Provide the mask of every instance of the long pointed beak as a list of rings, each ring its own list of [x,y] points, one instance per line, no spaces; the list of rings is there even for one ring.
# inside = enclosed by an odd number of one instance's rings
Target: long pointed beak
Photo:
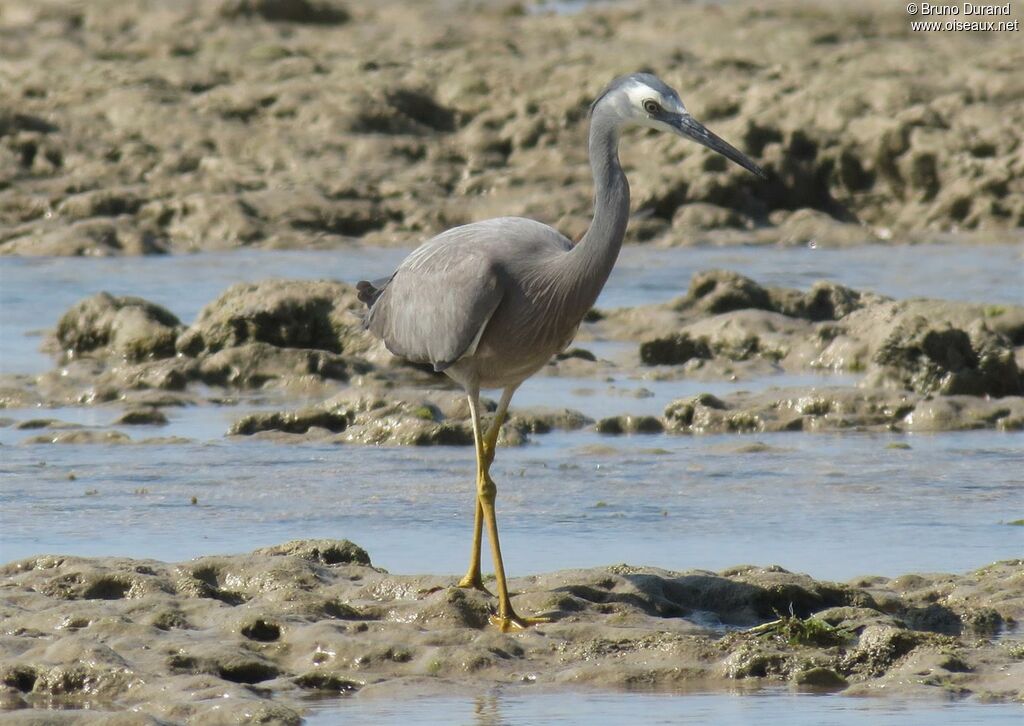
[[[672,120],[672,125],[681,135],[694,141],[722,155],[763,179],[768,179],[767,174],[762,169],[743,153],[709,130],[705,126],[688,114],[681,114]]]

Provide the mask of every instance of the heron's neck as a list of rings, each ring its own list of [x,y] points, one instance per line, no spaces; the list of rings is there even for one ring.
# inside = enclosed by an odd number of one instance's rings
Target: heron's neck
[[[617,259],[627,226],[630,202],[629,185],[618,160],[618,125],[609,117],[596,113],[592,116],[589,140],[589,152],[595,187],[594,217],[587,231],[571,252],[573,272],[577,279],[581,302],[587,302],[587,309],[592,306],[604,285]]]

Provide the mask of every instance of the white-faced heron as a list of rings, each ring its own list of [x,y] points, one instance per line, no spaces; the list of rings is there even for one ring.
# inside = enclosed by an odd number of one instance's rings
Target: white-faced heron
[[[511,605],[501,555],[495,513],[496,487],[489,473],[499,432],[516,387],[569,345],[587,311],[593,306],[617,259],[627,225],[630,201],[629,187],[618,158],[619,131],[628,126],[643,126],[676,133],[706,146],[763,178],[765,173],[745,155],[708,130],[688,113],[676,92],[652,74],[636,73],[615,79],[592,104],[590,116],[589,152],[595,187],[595,214],[588,230],[576,244],[552,228],[531,219],[506,217],[463,225],[440,234],[413,251],[390,277],[376,282],[358,282],[359,298],[368,305],[365,326],[384,342],[389,351],[412,361],[430,364],[464,387],[469,403],[477,457],[475,522],[469,569],[458,585],[485,591],[480,566],[482,526],[486,523],[493,556],[498,592],[498,611],[491,621],[504,631],[544,620],[517,616]],[[503,389],[494,417],[486,433],[481,429],[480,389]]]

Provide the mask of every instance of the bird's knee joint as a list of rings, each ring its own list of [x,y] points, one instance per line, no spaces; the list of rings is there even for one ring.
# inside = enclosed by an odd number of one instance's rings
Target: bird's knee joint
[[[488,477],[481,479],[478,483],[478,496],[481,500],[493,503],[496,497],[497,492],[497,488],[494,482]]]

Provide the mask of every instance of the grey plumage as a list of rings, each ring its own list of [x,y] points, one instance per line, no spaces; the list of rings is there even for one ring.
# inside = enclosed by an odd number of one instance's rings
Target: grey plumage
[[[689,116],[677,93],[652,74],[637,73],[615,79],[597,98],[590,110],[589,152],[595,187],[594,220],[576,245],[554,229],[532,220],[507,216],[450,229],[420,246],[384,281],[358,283],[359,296],[369,307],[364,324],[396,355],[432,365],[462,385],[468,394],[477,444],[478,492],[473,554],[469,570],[461,585],[483,589],[479,568],[481,521],[488,521],[499,591],[498,623],[503,629],[528,623],[513,612],[507,594],[493,514],[494,485],[488,472],[502,418],[516,388],[569,344],[586,312],[593,306],[616,261],[626,229],[629,212],[629,186],[618,159],[619,132],[624,126],[642,125],[677,133],[705,145],[763,177],[763,172],[745,156]],[[495,420],[485,436],[479,425],[479,389],[504,388]]]

